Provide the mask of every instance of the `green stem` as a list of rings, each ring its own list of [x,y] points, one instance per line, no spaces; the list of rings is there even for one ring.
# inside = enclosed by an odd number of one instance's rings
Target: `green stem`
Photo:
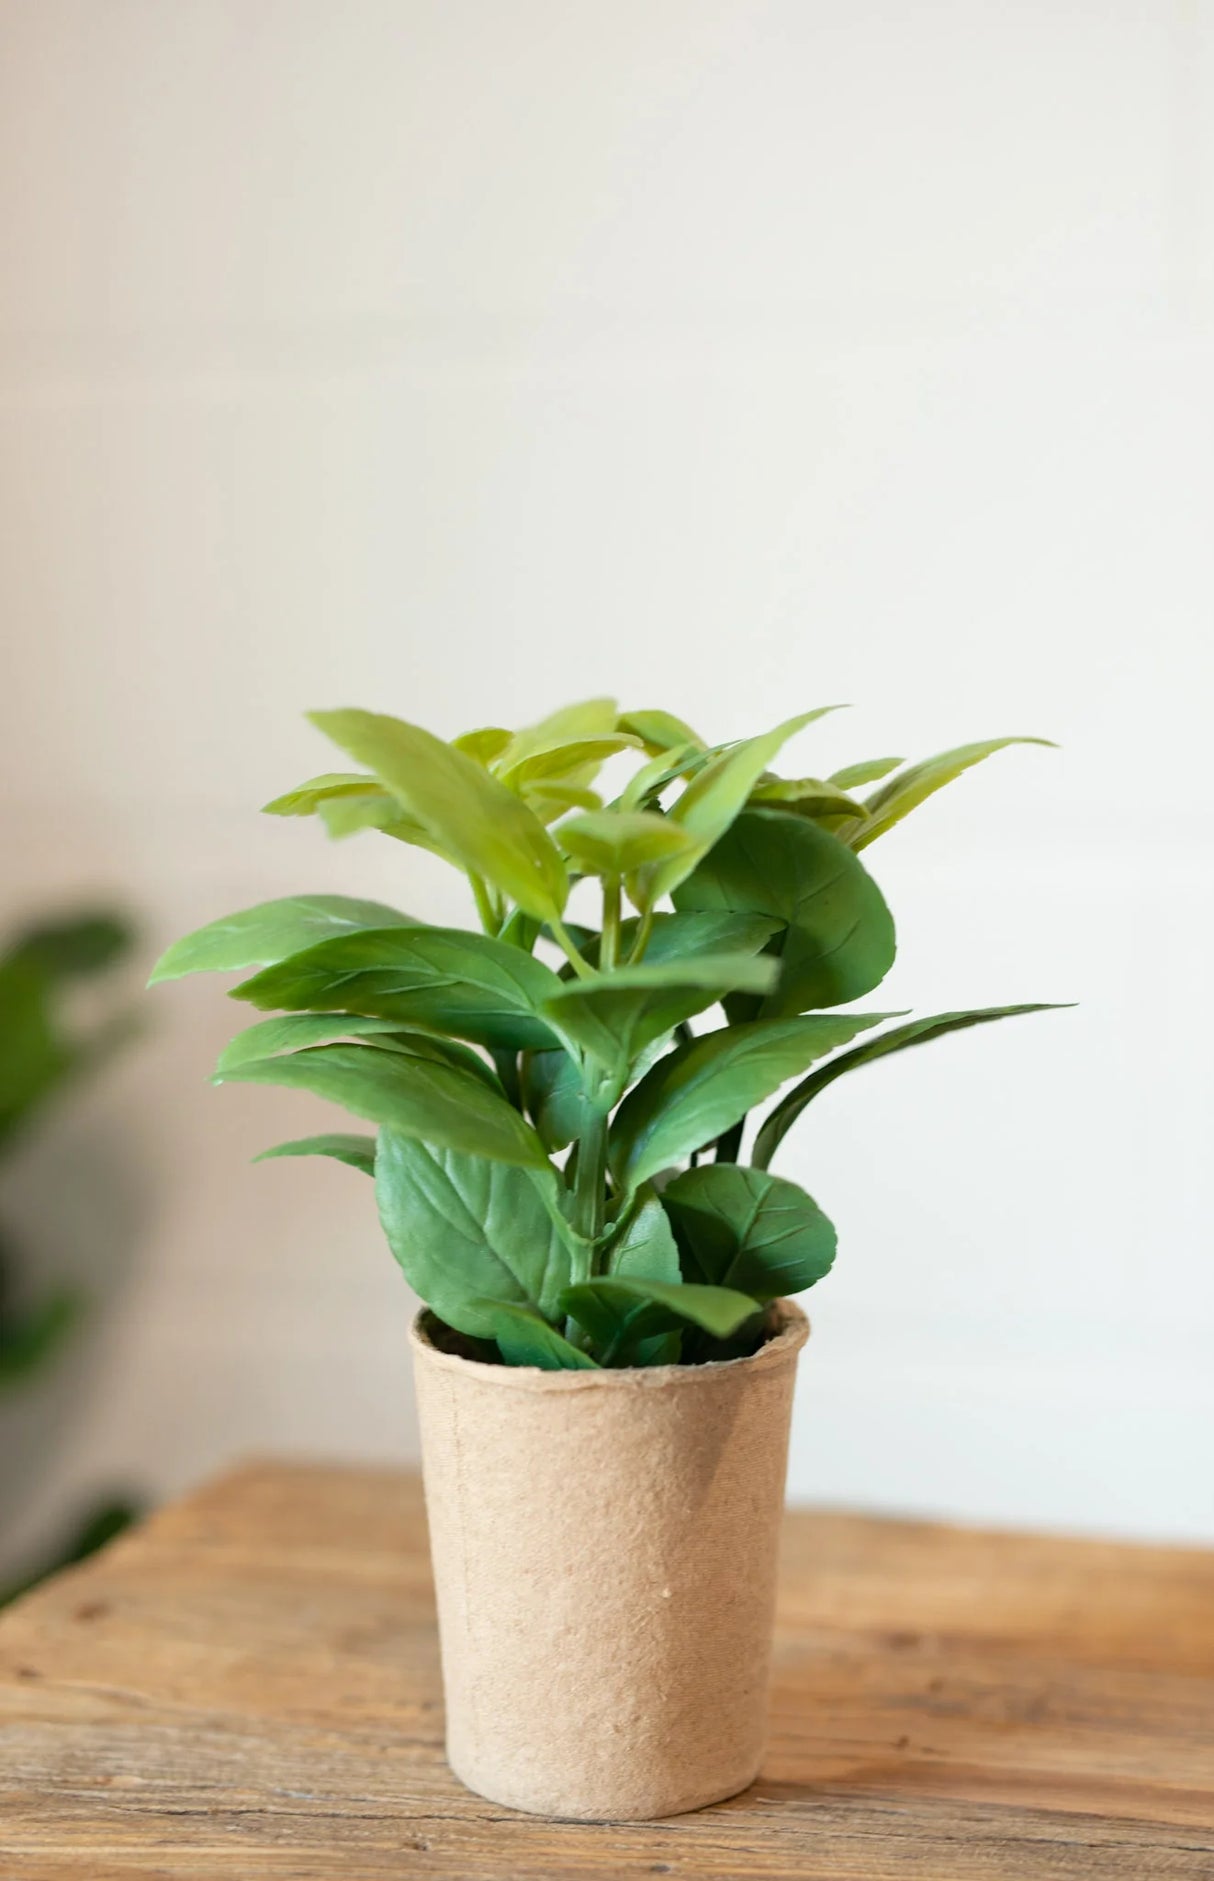
[[[650,906],[642,912],[628,962],[631,965],[638,964],[643,958],[652,930],[654,915],[654,910]]]
[[[603,879],[603,914],[600,953],[600,967],[602,971],[610,971],[617,965],[621,911],[621,884],[619,876],[610,876]]]
[[[582,1101],[582,1122],[578,1138],[573,1210],[574,1225],[577,1232],[592,1248],[590,1259],[592,1273],[594,1266],[594,1246],[602,1236],[605,1223],[607,1138],[608,1132],[608,1113],[594,1097],[584,1091]]]
[[[553,936],[572,965],[579,978],[589,979],[596,977],[594,970],[580,953],[559,917],[555,917],[548,923]]]
[[[483,930],[492,937],[496,937],[501,925],[495,910],[485,881],[477,874],[469,872],[469,878]]]

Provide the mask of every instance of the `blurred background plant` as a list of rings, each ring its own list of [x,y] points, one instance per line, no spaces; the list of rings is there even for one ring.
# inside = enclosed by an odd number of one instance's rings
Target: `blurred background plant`
[[[48,1104],[67,1096],[82,1079],[96,1074],[133,1037],[138,1025],[130,1009],[115,1006],[108,976],[131,950],[135,933],[125,917],[107,910],[60,918],[20,929],[0,951],[0,1159],[6,1162],[15,1141],[40,1120]],[[0,1403],[56,1362],[68,1341],[78,1333],[90,1303],[86,1291],[41,1280],[6,1227],[0,1211]],[[59,1549],[10,1585],[0,1584],[0,1606],[56,1568],[85,1557],[126,1527],[139,1511],[127,1495],[108,1494],[73,1516]]]

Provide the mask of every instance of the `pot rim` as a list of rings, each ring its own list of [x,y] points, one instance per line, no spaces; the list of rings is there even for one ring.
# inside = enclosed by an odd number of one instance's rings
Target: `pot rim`
[[[810,1322],[803,1309],[790,1299],[773,1301],[780,1315],[779,1330],[754,1353],[741,1357],[686,1366],[672,1365],[548,1371],[539,1367],[492,1364],[442,1350],[432,1342],[425,1322],[434,1315],[429,1307],[421,1305],[411,1324],[409,1338],[415,1361],[421,1360],[432,1369],[457,1372],[470,1381],[501,1388],[543,1392],[571,1392],[589,1390],[626,1390],[705,1386],[733,1371],[769,1369],[795,1361],[811,1332]]]

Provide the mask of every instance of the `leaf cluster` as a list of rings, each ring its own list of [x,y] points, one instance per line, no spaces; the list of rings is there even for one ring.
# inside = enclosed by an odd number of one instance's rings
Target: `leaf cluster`
[[[813,1198],[768,1167],[791,1123],[836,1077],[871,1061],[964,1027],[1043,1008],[1026,1005],[938,1015],[874,1032],[894,1014],[852,1008],[880,984],[895,959],[894,921],[860,854],[936,791],[1005,745],[1036,740],[994,739],[913,764],[887,757],[818,777],[779,776],[771,769],[786,743],[833,707],[807,711],[756,737],[714,746],[665,710],[620,712],[612,699],[589,699],[520,730],[482,727],[447,742],[401,719],[350,709],[311,715],[356,770],[317,775],[266,806],[274,816],[317,816],[338,839],[368,828],[438,855],[468,876],[480,931],[435,926],[380,903],[326,895],[272,901],[214,923],[170,947],[152,977],[164,981],[201,970],[253,972],[231,994],[263,1015],[224,1050],[215,1079],[297,1086],[342,1106],[375,1133],[330,1133],[280,1145],[266,1156],[329,1155],[373,1177],[384,1235],[410,1283],[440,1319],[486,1357],[558,1370],[700,1361],[754,1349],[771,1300],[816,1284],[835,1259],[835,1231]],[[586,880],[596,888],[596,925],[569,919],[570,892]],[[604,795],[603,766],[627,758],[633,768],[615,796]],[[766,1107],[744,1161],[749,1116]]]

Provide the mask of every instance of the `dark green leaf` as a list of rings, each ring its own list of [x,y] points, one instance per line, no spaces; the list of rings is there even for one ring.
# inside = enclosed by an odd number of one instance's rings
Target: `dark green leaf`
[[[216,921],[173,944],[158,961],[148,984],[171,980],[198,971],[232,971],[274,964],[320,941],[370,928],[418,926],[414,918],[375,901],[332,895],[312,895],[273,900]]]
[[[276,1084],[305,1089],[342,1106],[363,1119],[422,1139],[428,1143],[524,1166],[549,1168],[541,1143],[526,1121],[478,1078],[450,1063],[441,1043],[414,1034],[406,1046],[387,1051],[361,1044],[320,1046],[242,1065],[224,1075],[228,1081]]]
[[[612,1244],[608,1255],[607,1270],[611,1275],[677,1284],[681,1278],[679,1253],[663,1201],[647,1183],[639,1193],[634,1207],[622,1231]]]
[[[778,973],[776,963],[753,955],[741,954],[682,958],[621,968],[594,980],[572,980],[543,1004],[544,1015],[610,1070],[622,1070],[651,1042],[673,1029],[676,1024],[716,1003],[725,992],[740,990],[758,994],[770,989]]]
[[[604,1365],[625,1361],[639,1343],[688,1323],[718,1338],[728,1338],[757,1313],[756,1303],[743,1295],[722,1287],[673,1284],[616,1275],[599,1277],[566,1289],[560,1307],[588,1332]]]
[[[672,1221],[682,1253],[684,1274],[691,1281],[728,1286],[762,1303],[811,1287],[829,1271],[836,1253],[836,1233],[831,1223],[809,1196],[796,1185],[758,1169],[716,1163],[686,1170],[663,1190],[663,1203]]]
[[[425,927],[365,931],[311,948],[261,973],[234,990],[233,996],[263,1010],[352,1011],[449,1032],[496,1049],[553,1048],[557,1039],[537,1010],[562,987],[559,978],[538,960],[506,942],[464,930]]]
[[[891,1054],[953,1032],[1006,1017],[1066,1008],[1048,1004],[1034,1003],[1006,1007],[953,1012],[909,1022],[884,1033],[824,1065],[792,1090],[766,1119],[758,1133],[752,1160],[755,1166],[765,1170],[785,1134],[811,1100],[838,1077],[848,1071]]]
[[[1016,744],[1052,745],[1052,741],[1039,738],[1009,737],[974,743],[957,748],[911,766],[893,777],[866,801],[864,822],[847,837],[855,848],[861,849],[891,828],[931,795],[995,752]]]
[[[488,1299],[472,1301],[472,1308],[493,1326],[493,1335],[506,1365],[532,1367],[546,1370],[598,1369],[596,1361],[567,1340],[531,1307]]]
[[[370,1176],[374,1176],[376,1147],[376,1140],[373,1136],[339,1133],[328,1133],[287,1142],[263,1151],[253,1159],[256,1163],[274,1159],[317,1155],[331,1158],[355,1168]]]
[[[134,936],[130,923],[108,912],[73,916],[27,928],[16,937],[9,957],[22,959],[55,980],[86,976],[109,968],[130,949]]]
[[[521,1062],[521,1085],[524,1105],[547,1151],[556,1152],[568,1146],[579,1132],[582,1114],[582,1081],[579,1064],[563,1049],[524,1053]]]
[[[27,1379],[53,1358],[79,1318],[81,1302],[76,1295],[61,1291],[16,1318],[7,1317],[0,1324],[0,1389]]]
[[[624,1187],[631,1189],[720,1136],[759,1102],[810,1065],[888,1014],[823,1014],[809,1017],[759,1021],[727,1027],[680,1047],[657,1063],[627,1096],[615,1116],[611,1132],[611,1161]]]
[[[443,848],[471,872],[486,879],[540,920],[560,918],[569,889],[561,856],[540,822],[520,799],[470,757],[421,728],[385,715],[346,710],[310,714],[314,723],[359,762],[367,765]]]
[[[764,1003],[762,1016],[771,1017],[841,1004],[864,995],[878,985],[893,963],[895,948],[894,924],[878,887],[850,849],[833,835],[807,819],[781,811],[745,811],[689,879],[675,893],[677,908],[761,913],[787,924],[785,934],[770,944],[781,960],[780,984]]]
[[[551,1166],[523,1169],[442,1148],[388,1128],[381,1131],[376,1164],[376,1191],[381,1220],[392,1252],[413,1289],[450,1326],[473,1337],[497,1337],[480,1303],[486,1301],[533,1305],[552,1318],[571,1274],[568,1234],[561,1225],[558,1179]]]
[[[365,1037],[383,1034],[389,1036],[401,1029],[399,1021],[341,1012],[316,1014],[302,1013],[261,1021],[237,1034],[224,1049],[216,1065],[216,1075],[223,1076],[241,1064],[345,1037]]]

